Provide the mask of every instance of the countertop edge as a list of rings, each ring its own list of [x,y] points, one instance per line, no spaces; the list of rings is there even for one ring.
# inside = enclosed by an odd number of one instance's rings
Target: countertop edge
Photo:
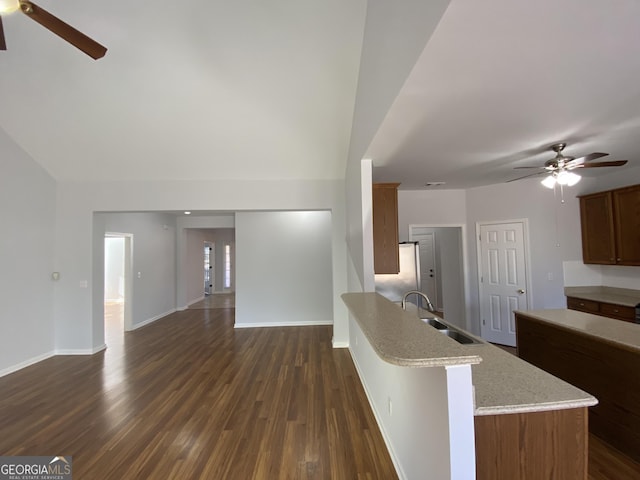
[[[591,395],[590,398],[568,401],[550,402],[546,403],[506,406],[484,407],[475,408],[474,416],[484,416],[523,413],[531,413],[547,411],[551,411],[590,407],[598,404],[598,400]]]
[[[542,310],[526,311],[516,310],[514,313],[528,318],[535,321],[547,324],[559,329],[569,331],[575,334],[586,337],[595,338],[604,343],[612,345],[622,349],[636,353],[640,351],[640,345],[628,342],[623,339],[613,338],[609,335],[605,335],[600,332],[590,331],[579,328],[569,323],[554,319],[549,316],[556,312],[569,312],[576,317],[587,318],[593,318],[603,322],[620,322],[619,326],[625,326],[621,328],[627,328],[632,325],[638,326],[634,323],[625,322],[596,314],[567,309],[552,309],[550,310]]]

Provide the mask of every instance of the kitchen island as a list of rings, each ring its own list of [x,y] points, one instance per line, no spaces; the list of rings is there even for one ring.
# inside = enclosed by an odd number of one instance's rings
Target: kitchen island
[[[417,382],[420,378],[434,375],[433,371],[451,369],[456,366],[465,366],[470,369],[472,411],[468,420],[475,439],[470,448],[475,449],[475,471],[477,479],[487,479],[552,478],[552,472],[559,478],[587,478],[587,408],[598,402],[593,396],[464,331],[480,343],[462,345],[424,322],[414,313],[404,311],[398,306],[374,293],[343,294],[343,299],[350,311],[350,349],[384,436],[390,428],[388,416],[373,390],[380,389],[381,376],[368,370],[366,364],[373,360],[360,354],[362,338],[382,361],[413,372],[410,378]],[[457,418],[458,414],[449,394],[449,420]],[[396,447],[387,439],[392,458]],[[404,375],[400,369],[396,369],[394,375]],[[429,405],[434,402],[425,400],[422,404]],[[448,383],[444,382],[443,389],[448,390]],[[403,389],[410,393],[410,388],[405,385]],[[421,478],[408,475],[403,478]]]
[[[518,354],[527,361],[596,395],[600,403],[590,411],[590,431],[636,460],[640,462],[640,325],[573,310],[559,309],[516,312]]]

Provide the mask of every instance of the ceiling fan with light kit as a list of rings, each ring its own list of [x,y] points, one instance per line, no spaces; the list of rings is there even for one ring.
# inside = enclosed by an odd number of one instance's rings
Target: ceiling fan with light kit
[[[561,187],[575,185],[582,177],[573,170],[584,168],[613,167],[624,166],[628,160],[609,161],[590,163],[594,160],[608,155],[608,153],[595,152],[581,157],[575,157],[563,155],[562,152],[566,147],[567,143],[556,143],[549,148],[556,153],[555,157],[545,162],[544,166],[533,166],[515,167],[515,169],[534,169],[543,170],[510,180],[508,182],[515,181],[534,176],[545,174],[548,175],[540,182],[546,187],[552,189],[557,185]]]
[[[2,21],[2,15],[10,14],[19,10],[26,15],[52,32],[68,42],[94,59],[98,59],[103,57],[107,50],[105,47],[35,4],[27,0],[0,0],[0,50],[6,50],[7,48]]]

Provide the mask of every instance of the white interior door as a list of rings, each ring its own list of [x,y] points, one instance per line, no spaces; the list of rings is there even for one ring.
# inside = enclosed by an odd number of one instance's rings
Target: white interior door
[[[479,259],[480,281],[481,336],[491,342],[507,345],[515,346],[515,324],[514,311],[528,309],[527,276],[528,270],[524,222],[485,224],[479,226]]]

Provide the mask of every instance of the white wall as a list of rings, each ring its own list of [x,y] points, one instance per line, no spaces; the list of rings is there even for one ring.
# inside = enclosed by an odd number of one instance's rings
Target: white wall
[[[332,324],[332,286],[331,213],[327,211],[298,211],[294,212],[237,212],[236,220],[236,327],[283,325]]]
[[[99,244],[104,245],[99,229],[94,231],[100,225],[93,225],[93,211],[219,211],[232,212],[238,210],[324,210],[331,211],[331,254],[334,344],[346,344],[348,336],[347,310],[339,296],[346,291],[345,184],[340,180],[296,181],[244,181],[219,181],[95,182],[62,182],[58,184],[55,268],[63,274],[56,290],[54,311],[56,330],[56,348],[71,351],[87,351],[100,347],[99,339],[103,328],[102,312],[92,307],[101,304],[103,293],[94,285],[103,274],[94,270],[93,251],[102,248],[93,239],[99,238]],[[87,280],[88,288],[81,288],[79,281]]]
[[[451,0],[407,0],[400,2],[390,2],[386,0],[368,0],[367,5],[366,19],[360,64],[352,131],[348,158],[351,165],[359,163],[389,109],[448,6]]]
[[[102,231],[102,238],[106,232],[112,232],[133,234],[133,258],[132,269],[134,273],[131,302],[132,310],[132,325],[134,329],[175,311],[176,267],[175,216],[161,213],[95,213],[95,223]],[[104,283],[99,280],[104,277],[104,250],[95,249],[94,254],[94,284],[96,289],[104,291]],[[97,301],[93,306],[94,315],[99,315],[100,307]],[[99,341],[99,327],[94,333],[95,340]]]
[[[466,192],[462,190],[398,190],[398,212],[399,238],[400,242],[409,240],[409,225],[416,224],[435,226],[466,225]]]
[[[352,163],[347,169],[346,187],[347,229],[347,242],[349,257],[348,279],[350,292],[357,291],[375,291],[373,257],[372,174],[372,164],[371,160],[366,159],[359,162]]]
[[[54,349],[53,300],[55,285],[50,276],[54,269],[52,260],[54,248],[56,185],[54,179],[0,129],[0,223],[4,226],[0,235],[0,249],[4,274],[0,278],[0,376],[51,355]]]

